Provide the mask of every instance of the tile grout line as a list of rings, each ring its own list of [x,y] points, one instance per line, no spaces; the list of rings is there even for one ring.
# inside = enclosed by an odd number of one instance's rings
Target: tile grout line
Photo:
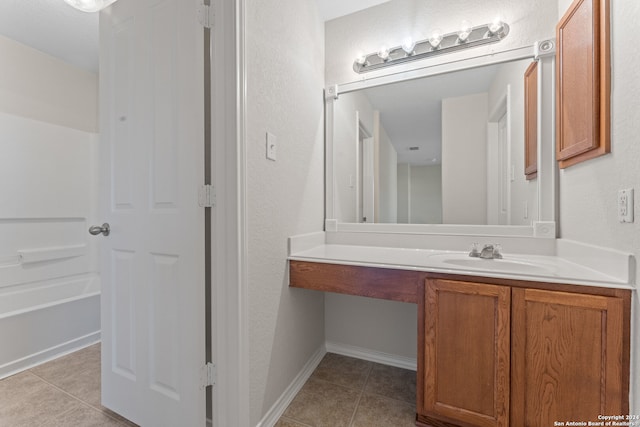
[[[314,427],[310,425],[298,420],[294,418],[282,416],[283,417],[280,417],[279,421],[282,420],[287,420],[295,422],[295,423],[305,427]]]
[[[369,369],[361,390],[359,395],[356,401],[356,404],[350,420],[349,423],[349,427],[352,427],[363,395],[364,395],[369,379],[373,370],[374,364],[370,363]]]
[[[29,373],[37,378],[41,381],[50,386],[65,394],[75,400],[79,402],[83,405],[108,417],[113,420],[118,422],[118,423],[122,424],[122,421],[112,416],[108,413],[96,407],[74,395],[61,388],[38,375],[30,370],[28,370]]]

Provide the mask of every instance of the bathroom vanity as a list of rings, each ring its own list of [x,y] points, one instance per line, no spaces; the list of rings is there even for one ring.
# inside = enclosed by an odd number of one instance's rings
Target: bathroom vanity
[[[300,288],[377,298],[418,304],[417,426],[487,426],[554,425],[555,421],[597,421],[599,415],[627,414],[629,410],[630,325],[631,285],[617,282],[596,271],[555,256],[505,255],[505,260],[482,260],[470,258],[465,252],[322,244],[290,255],[290,286]]]
[[[570,60],[608,57],[608,23],[597,28],[603,51],[591,58],[570,43],[592,39],[571,19],[563,21],[557,37],[519,48],[471,53],[461,61],[433,60],[427,67],[397,68],[395,73],[373,75],[326,87],[325,177],[325,234],[291,239],[289,262],[291,287],[412,303],[418,305],[417,426],[552,426],[572,422],[599,422],[599,416],[629,414],[631,295],[634,289],[635,260],[630,255],[556,238],[557,160],[562,168],[608,151],[608,141],[599,142],[600,129],[590,125],[608,118],[608,91],[607,65],[593,92],[582,90],[588,85],[571,85],[576,73],[561,74]],[[462,250],[475,241],[489,239],[508,245],[504,259],[481,259]],[[566,110],[560,96],[556,103],[556,80],[564,97],[569,90],[581,92],[577,109]],[[608,16],[608,1],[582,2],[595,11],[575,16],[589,21],[593,16]],[[570,131],[596,132],[593,146],[578,148]],[[480,82],[486,76],[489,83],[481,90],[461,91],[468,82]],[[414,131],[418,138],[409,137],[396,129]],[[582,121],[561,114],[585,114]],[[588,123],[568,128],[565,123]],[[560,55],[555,56],[556,42],[560,45]],[[557,159],[555,134],[560,142]],[[405,106],[400,114],[394,107]],[[412,141],[408,147],[399,142]]]

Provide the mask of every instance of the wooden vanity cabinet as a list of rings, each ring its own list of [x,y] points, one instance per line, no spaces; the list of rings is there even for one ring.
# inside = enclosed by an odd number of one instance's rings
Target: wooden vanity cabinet
[[[623,345],[624,332],[623,299],[615,297],[518,288],[512,290],[512,379],[511,426],[553,426],[555,421],[598,421],[598,415],[628,414],[628,396],[625,392]]]
[[[523,282],[497,281],[493,284],[436,278],[427,278],[419,293],[419,340],[417,402],[417,426],[553,426],[555,421],[598,421],[598,414],[628,414],[629,342],[630,291],[599,288],[563,285],[546,285],[547,288],[557,287],[561,290],[530,288]]]
[[[419,386],[417,402],[418,421],[430,425],[435,425],[432,420],[421,415],[436,415],[440,420],[474,426],[509,426],[510,312],[510,287],[447,280],[427,279],[422,313],[426,313],[423,324],[424,332],[418,348],[423,350],[417,372],[424,372],[423,385]]]
[[[416,426],[450,426],[482,427],[489,426],[534,427],[553,426],[555,421],[598,421],[598,415],[629,414],[630,336],[631,290],[436,273],[298,261],[290,261],[290,286],[300,288],[385,299],[418,304],[417,416]]]

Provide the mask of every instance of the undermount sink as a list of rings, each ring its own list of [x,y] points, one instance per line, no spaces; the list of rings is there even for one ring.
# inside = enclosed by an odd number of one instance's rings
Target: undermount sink
[[[447,253],[431,255],[431,258],[447,265],[452,266],[451,268],[460,267],[471,270],[478,270],[522,274],[547,275],[555,273],[550,268],[522,260],[506,258],[500,259],[485,259],[473,257],[469,257],[467,253]]]

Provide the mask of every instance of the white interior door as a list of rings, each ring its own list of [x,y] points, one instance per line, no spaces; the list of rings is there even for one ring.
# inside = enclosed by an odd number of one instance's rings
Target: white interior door
[[[102,312],[102,404],[142,426],[205,426],[205,392],[200,386],[200,372],[205,360],[204,241],[204,209],[198,205],[198,188],[204,182],[203,29],[197,18],[198,0],[120,0],[100,15],[100,54],[101,168],[102,221],[111,224],[110,236],[97,236],[101,242]]]

